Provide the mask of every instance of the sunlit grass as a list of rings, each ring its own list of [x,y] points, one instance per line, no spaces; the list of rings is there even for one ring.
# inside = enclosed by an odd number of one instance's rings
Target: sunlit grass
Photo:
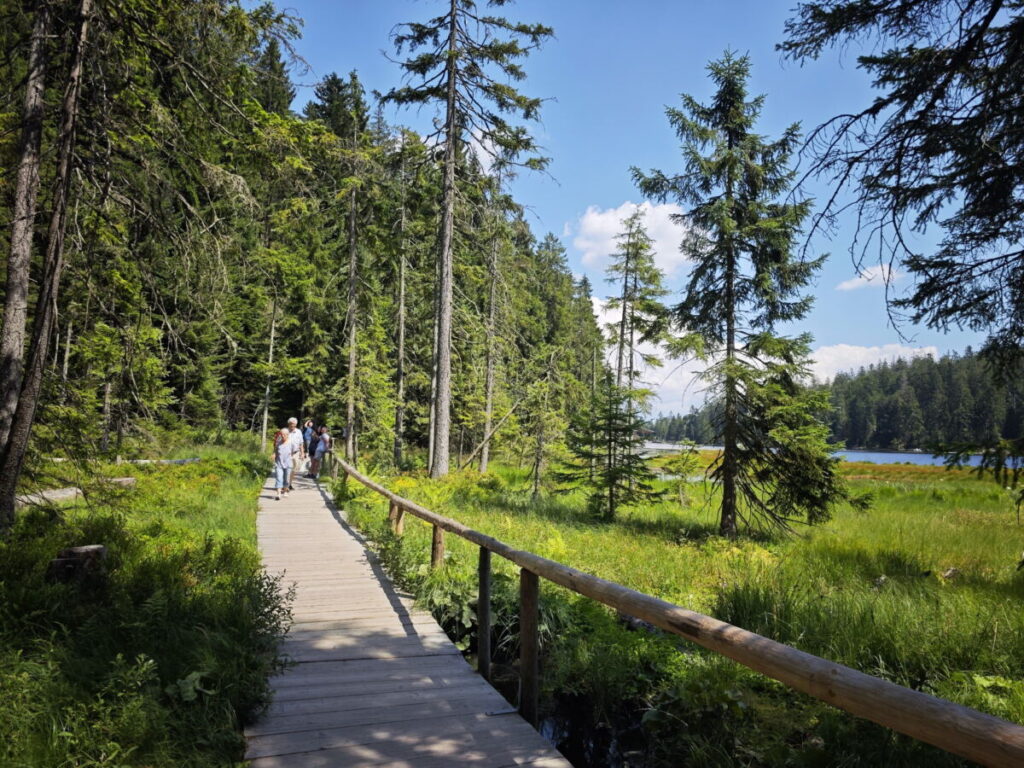
[[[948,472],[945,468],[857,464],[842,467],[856,491],[873,494],[868,513],[844,507],[826,525],[799,529],[798,535],[727,540],[715,536],[714,496],[703,484],[691,484],[687,508],[672,500],[622,512],[614,522],[604,523],[587,516],[583,493],[546,493],[534,501],[524,472],[498,466],[488,478],[467,472],[437,483],[418,476],[386,479],[393,490],[510,544],[736,624],[859,669],[1024,723],[1024,574],[1016,571],[1024,541],[1005,491],[964,471]],[[621,701],[639,702],[634,708],[664,707],[693,718],[694,696],[674,693],[699,673],[690,656],[679,656],[674,641],[630,633],[559,588],[545,586],[547,604],[573,606],[571,623],[548,645],[548,684],[584,695],[606,719]],[[882,764],[947,764],[956,761],[839,714],[732,664],[698,652],[715,693],[710,708],[724,706],[723,718],[736,720],[732,735],[775,748],[794,739],[792,730],[830,734],[838,758]],[[356,497],[345,504],[357,525],[385,538],[381,501],[350,483]],[[402,548],[407,568],[420,568],[429,553],[429,527],[410,519]],[[450,535],[448,570],[470,585],[477,549]],[[728,715],[728,692],[738,690],[749,705],[744,714]],[[515,569],[496,558],[496,567],[512,579]],[[686,749],[699,751],[689,735]]]

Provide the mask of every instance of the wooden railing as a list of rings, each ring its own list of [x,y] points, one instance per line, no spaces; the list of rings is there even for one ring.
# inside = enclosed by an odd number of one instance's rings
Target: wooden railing
[[[337,458],[341,471],[389,500],[389,520],[397,536],[402,534],[406,512],[433,525],[431,564],[436,567],[443,562],[445,530],[479,546],[479,627],[490,625],[490,556],[492,552],[520,566],[520,711],[524,718],[536,725],[539,687],[537,621],[540,577],[700,645],[840,709],[987,766],[1024,767],[1024,727],[930,695],[901,686],[799,650],[729,624],[511,546],[397,495]],[[489,633],[483,629],[479,634],[479,673],[489,679],[491,654]]]

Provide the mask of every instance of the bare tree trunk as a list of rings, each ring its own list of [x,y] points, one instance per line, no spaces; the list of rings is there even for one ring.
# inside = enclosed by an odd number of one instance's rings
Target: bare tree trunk
[[[275,290],[272,306],[272,314],[270,332],[268,359],[268,366],[263,405],[261,440],[261,452],[265,452],[266,447],[268,423],[269,403],[271,390],[272,368],[273,366],[276,326],[277,294]]]
[[[396,387],[396,399],[394,437],[394,461],[396,468],[401,466],[402,462],[405,406],[404,402],[405,392],[405,371],[404,364],[405,350],[406,294],[406,266],[404,252],[400,255],[399,274],[399,296],[397,342]]]
[[[355,465],[356,461],[355,435],[357,355],[356,304],[358,268],[356,232],[356,216],[357,204],[355,188],[350,198],[348,229],[349,249],[348,301],[346,322],[348,327],[347,415],[346,420],[346,435],[345,452],[346,460]]]
[[[470,453],[465,462],[458,468],[462,469],[473,460],[487,442],[503,425],[508,418],[518,409],[519,405],[524,401],[521,397],[506,413],[491,430],[484,435],[484,440]]]
[[[456,144],[458,139],[456,92],[456,60],[458,33],[458,1],[451,0],[446,78],[447,92],[442,217],[439,259],[437,365],[437,387],[434,420],[434,435],[430,476],[435,479],[447,475],[449,470],[449,442],[451,418],[451,359],[453,280],[453,232],[454,228]]]
[[[22,119],[22,131],[19,146],[20,157],[15,184],[2,330],[0,334],[0,446],[6,443],[21,389],[23,375],[31,259],[40,177],[41,147],[43,129],[45,78],[48,60],[47,43],[52,17],[49,3],[37,3],[30,46]]]
[[[438,336],[439,292],[438,286],[440,281],[440,266],[438,261],[435,265],[435,276],[433,302],[432,341],[431,362],[431,374],[428,419],[428,443],[427,466],[428,473],[432,470],[434,455],[435,423],[437,394]]]
[[[405,231],[406,225],[405,194],[406,188],[405,161],[403,152],[400,174],[401,184],[399,258],[399,282],[398,295],[396,359],[396,397],[393,457],[396,469],[402,466],[405,405],[405,335],[406,313],[406,284]]]
[[[489,309],[486,332],[485,410],[483,447],[481,451],[480,468],[480,473],[486,473],[488,468],[490,447],[490,438],[493,409],[493,400],[495,373],[495,356],[497,272],[497,262],[498,240],[496,234],[492,242],[491,257],[488,265],[490,278],[489,299]]]
[[[72,322],[69,318],[67,329],[62,366],[62,380],[67,381],[69,369],[69,363],[71,344],[73,333],[73,327]]]
[[[0,463],[0,532],[13,525],[17,484],[22,470],[40,392],[46,352],[53,329],[58,291],[63,264],[63,251],[78,111],[78,101],[85,48],[93,0],[80,0],[78,28],[63,100],[57,164],[45,255],[25,373],[9,433],[3,447]]]
[[[624,369],[624,360],[625,344],[628,310],[628,290],[629,282],[632,232],[630,232],[625,245],[625,259],[623,273],[623,283],[621,297],[621,312],[618,337],[616,372],[616,386],[621,389]]]
[[[110,436],[111,410],[111,392],[112,386],[108,376],[108,380],[104,384],[104,392],[102,412],[102,427],[101,450],[105,453],[109,450]]]
[[[593,428],[593,421],[589,427],[589,437],[591,457],[589,463],[589,480],[592,485],[595,477],[596,467],[596,452],[594,449],[597,444],[597,436],[596,432]],[[592,407],[597,401],[597,360],[598,352],[596,344],[592,351],[592,355],[591,398],[590,402]]]

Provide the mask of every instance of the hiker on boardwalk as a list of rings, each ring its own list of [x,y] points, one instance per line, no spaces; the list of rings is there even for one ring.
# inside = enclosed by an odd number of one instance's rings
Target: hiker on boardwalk
[[[304,422],[303,431],[302,429],[305,448],[307,455],[312,455],[314,452],[314,447],[312,444],[316,436],[317,432],[314,426],[314,421],[308,417]]]
[[[284,428],[275,434],[273,451],[271,455],[274,465],[276,500],[281,500],[282,493],[287,494],[290,489],[291,473],[294,465],[293,460],[293,448],[291,435],[288,429]]]
[[[292,447],[292,454],[293,466],[302,464],[306,458],[306,450],[303,438],[303,433],[298,427],[298,419],[292,416],[288,421],[288,430],[290,443]],[[293,489],[289,478],[289,483],[288,490],[295,490]]]
[[[317,478],[319,473],[324,455],[331,449],[331,437],[329,433],[328,427],[325,425],[320,427],[319,433],[313,443],[312,448],[312,456],[309,477],[313,479]]]

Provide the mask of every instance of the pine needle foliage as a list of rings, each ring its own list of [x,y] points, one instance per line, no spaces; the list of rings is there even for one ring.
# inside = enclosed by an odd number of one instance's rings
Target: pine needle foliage
[[[795,243],[811,207],[810,200],[780,201],[795,180],[788,161],[799,140],[798,125],[792,125],[774,142],[754,132],[764,97],[748,98],[749,59],[729,53],[707,67],[717,92],[706,105],[684,94],[681,109],[667,108],[668,119],[683,144],[684,169],[678,175],[633,170],[634,179],[645,194],[662,201],[673,200],[689,208],[676,219],[688,229],[681,249],[694,264],[688,284],[674,314],[677,325],[700,338],[714,364],[705,372],[713,395],[723,403],[717,431],[724,449],[712,469],[712,478],[721,489],[720,532],[735,537],[741,522],[751,528],[788,528],[793,521],[817,522],[828,518],[833,505],[845,497],[820,415],[826,412],[826,399],[803,388],[807,373],[809,337],[786,338],[775,334],[775,326],[804,317],[812,300],[802,292],[824,258],[802,260],[794,256]]]
[[[664,494],[653,487],[654,476],[642,451],[645,440],[639,430],[644,421],[633,390],[615,385],[613,372],[609,369],[604,371],[600,385],[592,395],[588,408],[577,411],[567,433],[566,440],[571,456],[553,476],[569,490],[583,485],[589,489],[588,506],[591,513],[607,521],[613,521],[619,508],[659,499]]]

